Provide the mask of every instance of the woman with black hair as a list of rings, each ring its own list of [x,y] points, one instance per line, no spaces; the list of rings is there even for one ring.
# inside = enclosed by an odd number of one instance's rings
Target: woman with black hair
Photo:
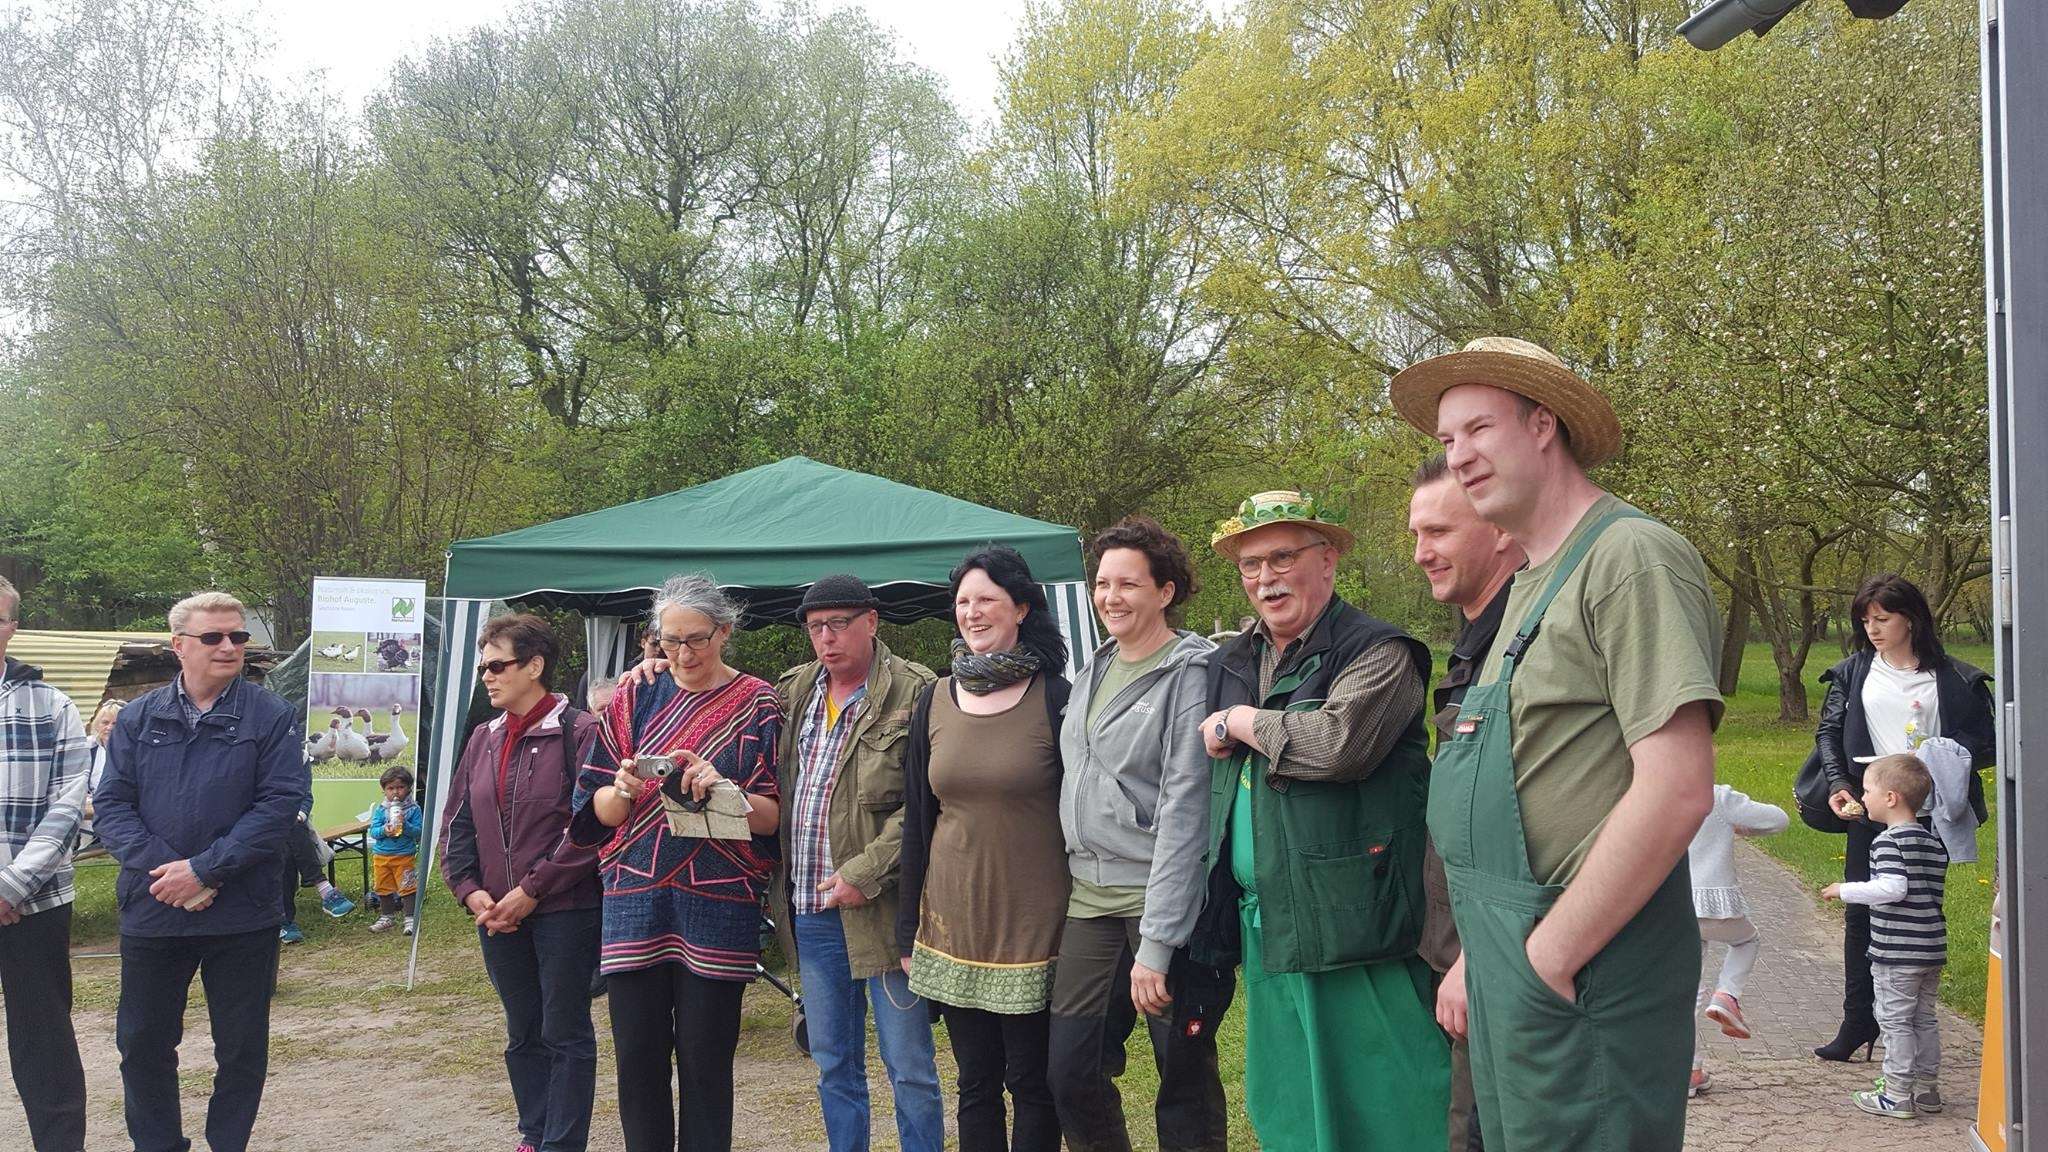
[[[1988,674],[1945,653],[1924,594],[1902,576],[1887,573],[1865,581],[1851,605],[1854,652],[1820,677],[1827,688],[1815,740],[1830,790],[1829,806],[1848,823],[1844,881],[1868,881],[1871,845],[1882,826],[1849,815],[1861,788],[1865,763],[1878,756],[1912,752],[1926,739],[1945,735],[1969,750],[1974,771],[1994,763],[1996,748]],[[1835,1039],[1813,1051],[1823,1060],[1844,1061],[1862,1047],[1867,1058],[1879,1032],[1874,1013],[1874,991],[1868,951],[1870,940],[1868,907],[1844,905],[1844,1017]],[[1971,772],[1969,801],[1980,822],[1987,817],[1980,776]]]
[[[1062,674],[1067,652],[1042,590],[1015,549],[995,545],[969,555],[950,575],[959,637],[953,643],[951,671],[918,697],[906,742],[898,942],[912,990],[940,1005],[958,1067],[960,1152],[1058,1152],[1062,1138],[1047,1077],[1050,992],[1069,899],[1069,872],[1059,813],[1062,772],[1058,735],[1069,686]],[[1004,1091],[1008,1090],[1015,1126],[1006,1133]]]

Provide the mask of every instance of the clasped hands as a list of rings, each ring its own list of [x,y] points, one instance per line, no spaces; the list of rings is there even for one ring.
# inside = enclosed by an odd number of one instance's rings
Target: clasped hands
[[[535,908],[538,901],[521,886],[515,886],[501,898],[494,898],[486,891],[480,889],[469,894],[464,903],[474,918],[476,925],[491,935],[516,932],[520,924]]]
[[[159,902],[190,911],[201,911],[210,905],[217,894],[217,889],[209,888],[197,877],[188,860],[177,860],[156,867],[148,873],[153,879],[149,892]]]

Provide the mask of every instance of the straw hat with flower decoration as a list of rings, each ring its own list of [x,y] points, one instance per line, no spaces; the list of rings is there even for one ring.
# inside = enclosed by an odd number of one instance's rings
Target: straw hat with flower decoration
[[[1274,490],[1255,494],[1241,502],[1237,514],[1218,523],[1211,539],[1212,548],[1227,558],[1235,560],[1238,554],[1238,538],[1254,530],[1274,524],[1295,523],[1308,528],[1326,539],[1340,556],[1354,545],[1354,536],[1319,506],[1313,495],[1295,490]]]
[[[1582,467],[1589,469],[1618,456],[1623,436],[1615,413],[1607,399],[1551,352],[1525,340],[1492,335],[1472,341],[1459,351],[1434,357],[1404,369],[1394,377],[1389,388],[1395,409],[1407,422],[1427,435],[1436,436],[1440,398],[1451,388],[1465,384],[1482,384],[1513,392],[1551,410],[1568,432],[1571,451]]]

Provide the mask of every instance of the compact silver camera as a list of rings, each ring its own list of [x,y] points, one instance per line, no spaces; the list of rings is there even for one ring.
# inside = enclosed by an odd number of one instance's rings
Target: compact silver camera
[[[658,754],[651,754],[635,758],[633,773],[643,779],[659,781],[665,780],[675,772],[679,766],[678,760],[673,756]]]

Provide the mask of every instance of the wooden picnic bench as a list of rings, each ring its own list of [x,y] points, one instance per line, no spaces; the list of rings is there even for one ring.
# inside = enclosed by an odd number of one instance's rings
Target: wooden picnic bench
[[[360,857],[362,876],[362,892],[369,893],[371,873],[367,831],[370,823],[366,820],[355,820],[320,830],[319,835],[335,854],[328,862],[327,868],[329,883],[335,883],[335,862],[342,852],[355,851]]]

